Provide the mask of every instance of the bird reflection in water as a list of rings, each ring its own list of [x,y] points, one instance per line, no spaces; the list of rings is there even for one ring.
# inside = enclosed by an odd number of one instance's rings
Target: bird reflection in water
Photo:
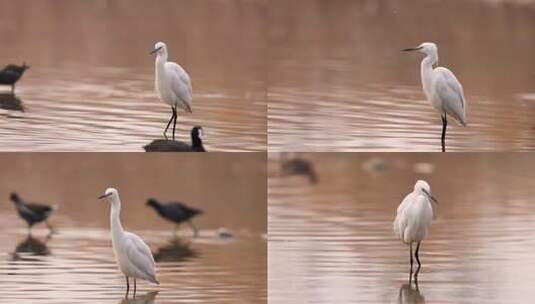
[[[151,304],[155,302],[156,297],[158,293],[158,291],[151,291],[153,292],[149,292],[142,296],[136,296],[133,298],[127,299],[129,298],[122,298],[120,302],[118,303],[123,304]]]
[[[13,255],[13,261],[24,260],[29,260],[27,261],[36,260],[35,258],[30,258],[33,256],[47,256],[51,254],[50,250],[46,244],[52,237],[52,233],[49,233],[43,241],[33,237],[31,234],[28,234],[26,239],[18,244]]]
[[[157,252],[153,254],[156,262],[183,262],[188,260],[188,259],[197,257],[199,254],[196,250],[192,249],[189,242],[182,242],[179,238],[174,238],[163,246],[159,248]]]
[[[399,292],[398,303],[403,304],[424,304],[425,302],[425,298],[420,291],[418,285],[416,278],[415,281],[414,288],[409,280],[409,284],[403,284],[400,288]]]
[[[24,112],[24,107],[21,99],[14,94],[10,93],[0,93],[0,109],[1,109]]]

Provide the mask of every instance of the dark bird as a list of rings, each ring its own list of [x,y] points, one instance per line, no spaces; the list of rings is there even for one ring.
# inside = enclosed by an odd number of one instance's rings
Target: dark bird
[[[0,71],[0,84],[3,85],[10,85],[11,87],[11,92],[14,92],[15,83],[21,78],[24,73],[29,67],[24,63],[22,64],[24,65],[20,66],[14,64],[10,64],[6,66],[1,70]]]
[[[155,140],[149,144],[144,146],[145,152],[206,152],[202,142],[203,130],[201,126],[194,126],[191,131],[191,145],[187,143],[182,142],[173,140],[161,139]]]
[[[302,175],[307,176],[311,184],[315,184],[318,182],[318,178],[314,168],[313,163],[305,159],[299,158],[293,158],[291,159],[283,160],[281,164],[281,168],[283,175]]]
[[[53,207],[41,204],[31,203],[26,202],[21,199],[18,194],[13,192],[10,196],[11,201],[14,203],[20,217],[21,217],[27,222],[28,226],[29,233],[31,233],[31,229],[34,224],[44,221],[49,229],[53,231],[52,226],[48,223],[47,219],[55,209]]]
[[[152,198],[147,201],[146,205],[151,207],[155,209],[160,216],[166,219],[175,223],[175,233],[179,225],[183,222],[187,222],[191,226],[194,231],[194,235],[197,236],[198,234],[198,230],[191,220],[195,216],[203,213],[203,211],[201,210],[189,207],[184,204],[180,202],[161,203]]]

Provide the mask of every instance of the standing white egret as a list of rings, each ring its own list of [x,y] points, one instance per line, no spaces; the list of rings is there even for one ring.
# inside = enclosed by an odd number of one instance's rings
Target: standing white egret
[[[173,141],[175,138],[175,130],[177,118],[177,106],[189,113],[192,113],[191,107],[192,99],[192,89],[190,77],[184,69],[179,65],[173,62],[167,62],[168,54],[166,44],[162,42],[157,42],[151,54],[156,54],[155,65],[155,89],[158,93],[161,100],[172,107],[172,115],[163,133],[165,138],[167,138],[166,133],[172,121],[174,120],[173,127]]]
[[[155,264],[153,256],[147,244],[138,236],[132,233],[123,230],[120,219],[120,214],[121,204],[118,192],[115,188],[108,188],[105,192],[99,199],[106,198],[111,205],[110,221],[112,244],[115,255],[119,268],[125,277],[127,285],[126,296],[128,296],[130,286],[128,281],[131,276],[134,280],[134,297],[136,292],[136,278],[138,278],[158,284],[155,273]]]
[[[404,49],[403,51],[419,51],[427,56],[421,61],[421,78],[423,89],[427,99],[431,102],[436,111],[440,113],[443,125],[441,141],[442,145],[442,152],[445,152],[445,140],[447,124],[447,119],[446,114],[450,115],[459,123],[463,126],[466,126],[466,102],[462,86],[453,73],[449,69],[442,67],[433,68],[438,62],[438,53],[436,44],[428,42],[424,42],[415,48]]]
[[[418,268],[415,275],[417,278],[421,265],[419,257],[419,250],[421,242],[425,239],[429,227],[433,218],[433,210],[431,202],[437,203],[437,200],[432,196],[429,184],[422,180],[418,180],[414,187],[414,191],[408,194],[403,200],[397,209],[397,214],[393,224],[393,228],[396,235],[402,241],[410,246],[410,275],[412,276],[413,261],[412,244],[417,243],[415,254],[416,259],[418,263]]]

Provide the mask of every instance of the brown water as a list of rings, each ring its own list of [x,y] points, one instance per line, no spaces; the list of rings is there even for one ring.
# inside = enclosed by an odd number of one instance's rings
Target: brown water
[[[535,111],[535,3],[531,1],[469,1],[385,0],[379,1],[321,0],[279,1],[271,1],[269,12],[268,43],[270,47],[268,65],[269,81],[268,101],[269,151],[440,151],[441,120],[439,116],[425,99],[420,85],[420,63],[422,55],[399,52],[403,48],[415,46],[424,41],[434,41],[439,47],[440,65],[450,68],[463,84],[467,102],[468,128],[451,125],[448,129],[447,148],[454,151],[531,150],[535,148],[535,124],[533,118]]]
[[[170,108],[159,100],[154,91],[154,58],[148,54],[158,40],[166,41],[171,59],[183,66],[191,76],[193,85],[193,114],[178,113],[178,139],[189,142],[189,132],[194,125],[203,125],[207,150],[215,151],[264,151],[266,147],[266,116],[264,9],[264,1],[159,1],[157,5],[148,0],[105,0],[85,1],[79,0],[11,1],[1,0],[0,5],[0,42],[4,47],[0,48],[0,65],[27,62],[31,67],[19,82],[16,91],[16,96],[24,108],[8,106],[14,104],[0,97],[0,149],[10,151],[142,151],[142,146],[161,137],[171,113]]]
[[[529,303],[535,296],[535,276],[532,270],[535,265],[535,212],[533,183],[535,168],[534,156],[525,154],[459,154],[444,156],[437,154],[322,154],[302,155],[315,164],[320,183],[311,186],[304,177],[281,177],[276,153],[270,155],[268,217],[269,243],[268,247],[269,267],[268,278],[270,303]],[[395,238],[392,231],[392,223],[398,205],[419,178],[427,180],[439,204],[427,238],[423,243],[420,254],[423,266],[419,276],[419,291],[408,287],[409,256],[408,247]]]
[[[267,268],[265,165],[265,156],[253,154],[216,154],[200,157],[195,155],[181,156],[127,154],[5,154],[0,156],[0,163],[3,169],[0,178],[2,203],[0,209],[0,302],[7,303],[267,303]],[[124,302],[125,280],[117,268],[111,247],[109,228],[109,205],[95,198],[109,185],[113,185],[119,189],[123,205],[121,219],[126,229],[140,235],[151,248],[156,260],[159,286],[139,281],[136,301]],[[193,220],[201,233],[196,239],[187,225],[181,228],[177,239],[172,232],[173,225],[158,217],[154,211],[144,205],[148,196],[166,200],[179,200],[206,212]],[[27,237],[25,224],[16,214],[12,205],[7,199],[10,191],[18,191],[22,198],[31,201],[59,204],[59,208],[49,219],[58,232],[47,238],[48,231],[43,224],[36,225],[31,240]],[[233,237],[221,238],[221,231],[228,231]]]

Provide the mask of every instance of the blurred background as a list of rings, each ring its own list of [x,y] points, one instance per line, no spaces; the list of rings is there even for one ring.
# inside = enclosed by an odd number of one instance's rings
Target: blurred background
[[[535,296],[533,288],[535,281],[535,210],[533,181],[535,177],[535,155],[528,153],[459,153],[444,155],[437,153],[320,153],[289,154],[269,153],[268,183],[269,269],[268,278],[270,303],[524,303]],[[426,179],[439,203],[435,208],[435,217],[427,238],[422,244],[420,256],[423,265],[419,277],[419,289],[408,286],[409,248],[393,235],[392,224],[398,206],[407,193],[411,193],[417,179]],[[315,184],[309,177],[312,170],[316,174]]]
[[[18,1],[0,0],[0,67],[12,63],[21,64],[25,62],[31,66],[18,83],[14,100],[0,93],[0,139],[2,150],[59,151],[142,151],[142,146],[160,137],[171,114],[170,107],[161,102],[154,92],[154,57],[149,54],[158,40],[168,43],[169,60],[179,63],[191,76],[193,87],[193,114],[179,114],[177,134],[180,140],[189,141],[189,131],[195,124],[204,126],[206,146],[209,150],[240,151],[254,151],[265,150],[266,143],[265,36],[265,1],[230,0],[222,1],[203,0],[199,1],[163,0],[156,3],[148,0],[68,0]]]
[[[270,48],[268,64],[269,90],[269,149],[275,151],[440,151],[441,120],[423,94],[420,79],[420,64],[423,54],[399,52],[404,48],[416,46],[425,41],[438,43],[439,65],[452,69],[463,86],[467,102],[468,127],[463,128],[450,124],[448,130],[447,149],[459,151],[533,150],[535,146],[535,105],[535,0],[455,0],[441,1],[365,0],[361,1],[341,0],[276,0],[270,2],[267,34]]]
[[[217,153],[200,156],[194,154],[182,155],[107,154],[59,153],[1,153],[0,158],[2,169],[0,176],[0,218],[0,291],[0,301],[14,303],[118,303],[124,296],[125,286],[124,278],[117,268],[111,245],[109,226],[109,204],[96,198],[109,186],[117,187],[122,201],[121,218],[124,228],[141,236],[150,247],[157,263],[157,275],[161,284],[157,286],[138,280],[138,303],[190,303],[194,301],[214,303],[265,303],[267,295],[267,263],[266,156],[259,154],[239,154]],[[200,230],[198,237],[194,238],[191,228],[186,224],[181,225],[177,235],[173,234],[174,224],[159,217],[153,209],[144,205],[150,196],[164,202],[179,201],[205,212],[192,220]],[[8,194],[15,190],[24,201],[60,206],[48,219],[57,232],[51,235],[44,223],[34,225],[31,237],[27,232],[27,225],[17,214]],[[150,291],[158,294],[145,294]]]

